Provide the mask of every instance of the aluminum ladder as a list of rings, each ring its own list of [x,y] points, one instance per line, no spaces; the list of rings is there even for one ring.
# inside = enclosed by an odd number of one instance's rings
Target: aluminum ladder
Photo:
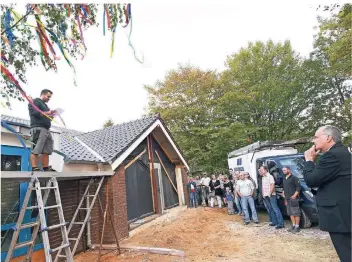
[[[74,242],[72,250],[72,254],[74,255],[85,227],[90,218],[92,209],[100,191],[102,185],[104,181],[104,175],[100,180],[96,190],[94,194],[89,194],[89,189],[95,182],[95,178],[92,178],[89,182],[81,199],[78,205],[71,222],[68,228],[68,235],[69,235],[74,224],[75,225],[81,225],[81,227],[78,236],[75,238],[68,238],[69,241],[73,241]],[[86,214],[84,219],[83,222],[76,222],[76,220],[78,213],[82,210],[86,211]],[[54,262],[58,262],[59,258],[64,258],[65,256],[61,254],[62,249],[59,249],[59,250],[55,258]],[[84,207],[83,206],[84,201],[87,205],[88,206]],[[89,204],[89,198],[92,198],[92,200]]]
[[[14,227],[14,231],[11,243],[6,257],[5,262],[9,262],[13,256],[14,250],[23,247],[28,246],[28,250],[26,256],[25,261],[31,261],[31,257],[37,236],[39,231],[41,232],[44,248],[46,262],[52,262],[52,254],[58,250],[65,249],[66,261],[73,262],[73,256],[70,248],[66,226],[66,224],[63,213],[58,183],[55,177],[49,179],[45,187],[41,187],[39,179],[32,175],[20,212],[16,226]],[[48,231],[60,227],[63,240],[63,244],[61,246],[51,249],[49,240]],[[45,210],[54,208],[57,208],[60,223],[56,225],[47,226],[45,214]],[[22,224],[26,210],[37,209],[39,210],[36,222],[32,223]],[[26,228],[33,228],[32,236],[30,241],[17,244],[19,234],[20,230]],[[55,196],[56,204],[51,206],[46,206],[47,201],[49,196],[50,190],[54,190]],[[28,206],[31,195],[34,190],[36,191],[37,205],[35,206]],[[42,190],[44,190],[44,196],[42,196]]]

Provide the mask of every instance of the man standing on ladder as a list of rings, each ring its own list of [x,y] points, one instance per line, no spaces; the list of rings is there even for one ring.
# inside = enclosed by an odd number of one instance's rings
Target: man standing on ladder
[[[30,117],[30,130],[32,141],[33,142],[31,156],[30,158],[32,167],[32,171],[41,171],[38,167],[38,158],[41,154],[41,163],[44,171],[55,171],[49,165],[49,155],[51,155],[53,151],[53,141],[51,133],[50,134],[51,120],[39,112],[30,104],[28,104],[28,108]],[[53,92],[47,89],[41,91],[40,98],[33,99],[33,104],[37,106],[43,112],[52,117],[56,114],[55,110],[50,110],[46,103],[49,102],[52,96]]]

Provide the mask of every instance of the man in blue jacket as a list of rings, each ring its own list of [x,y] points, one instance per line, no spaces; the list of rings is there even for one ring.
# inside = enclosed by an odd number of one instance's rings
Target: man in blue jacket
[[[312,188],[318,188],[316,192],[316,200],[319,212],[319,219],[320,229],[324,231],[328,231],[335,248],[339,257],[342,262],[350,262],[351,261],[351,172],[351,154],[347,148],[341,144],[342,135],[340,130],[336,127],[328,125],[320,128],[316,131],[314,141],[314,146],[305,152],[305,157],[306,161],[303,173],[307,185]],[[314,165],[314,158],[321,152],[323,153],[318,163]]]

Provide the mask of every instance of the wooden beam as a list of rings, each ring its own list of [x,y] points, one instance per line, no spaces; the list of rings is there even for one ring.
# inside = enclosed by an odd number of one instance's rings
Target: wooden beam
[[[147,142],[148,156],[148,160],[150,173],[150,177],[152,193],[152,196],[153,210],[155,214],[156,212],[155,202],[158,200],[155,201],[154,187],[153,182],[153,171],[155,170],[152,170],[151,159],[153,156],[152,152],[151,151],[149,140],[149,136],[147,136]]]
[[[157,151],[155,149],[155,152],[160,162],[160,163],[162,166],[166,174],[169,179],[169,180],[177,194],[178,194],[177,188],[175,186],[165,167]]]
[[[173,164],[175,160],[173,160],[167,151],[154,135],[152,133],[152,135],[159,145],[165,154],[169,159]]]
[[[137,252],[145,252],[158,254],[169,255],[184,257],[185,255],[184,251],[173,249],[162,248],[152,247],[143,247],[135,246],[121,245],[120,248],[124,250],[127,250]],[[103,245],[103,249],[108,250],[112,250],[117,248],[115,246],[107,245]],[[93,249],[97,248],[98,247],[97,245],[93,245],[92,248]]]
[[[129,167],[136,161],[145,153],[146,153],[146,149],[144,149],[141,153],[132,160],[125,166],[125,170]]]

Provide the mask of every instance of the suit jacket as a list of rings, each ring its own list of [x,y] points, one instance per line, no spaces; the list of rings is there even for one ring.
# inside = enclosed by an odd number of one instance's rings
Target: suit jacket
[[[325,231],[346,233],[351,231],[351,154],[346,147],[340,143],[336,143],[330,150],[323,154],[316,165],[311,161],[307,161],[304,166],[303,173],[306,184],[310,187],[318,187],[316,194],[316,201],[318,208],[320,229]]]

